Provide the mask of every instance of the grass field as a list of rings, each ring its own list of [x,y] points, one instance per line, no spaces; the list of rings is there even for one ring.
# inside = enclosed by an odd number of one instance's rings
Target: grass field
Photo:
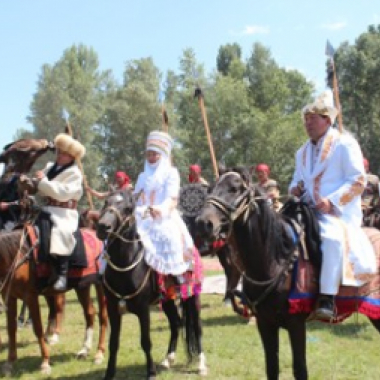
[[[342,325],[333,327],[318,323],[309,323],[307,336],[309,376],[313,380],[376,380],[380,378],[379,352],[380,338],[370,323],[363,317],[354,316]],[[204,339],[204,348],[209,369],[208,379],[265,379],[263,352],[256,327],[248,324],[242,319],[234,315],[230,308],[222,304],[222,295],[202,295],[202,315]],[[39,372],[40,359],[38,346],[30,327],[18,330],[19,346],[19,358],[12,379],[71,379],[86,380],[101,379],[105,371],[106,361],[98,367],[92,363],[93,357],[80,361],[75,360],[75,353],[80,349],[84,330],[84,321],[81,310],[72,293],[68,298],[63,332],[60,344],[51,348],[52,373],[50,377],[42,376]],[[123,329],[119,354],[117,379],[145,379],[145,359],[139,343],[139,329],[136,317],[126,314],[123,319]],[[166,351],[169,333],[165,316],[156,308],[152,308],[152,330],[153,356],[157,364],[162,360]],[[192,379],[198,378],[195,366],[185,366],[186,358],[182,342],[178,350],[178,364],[171,370],[167,372],[160,370],[158,378],[163,380]],[[291,355],[286,332],[282,330],[280,359],[281,363],[281,380],[292,379],[291,362]],[[3,341],[0,359],[2,364],[6,357],[5,315],[0,315],[0,331]],[[44,304],[43,311],[46,320],[46,308]]]

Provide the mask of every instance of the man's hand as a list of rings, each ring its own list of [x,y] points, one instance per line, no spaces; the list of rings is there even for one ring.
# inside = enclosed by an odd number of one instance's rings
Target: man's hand
[[[41,180],[45,177],[45,173],[42,171],[38,171],[35,173],[35,177],[39,180]]]
[[[324,213],[328,214],[332,212],[333,210],[333,205],[330,200],[326,198],[322,198],[316,206],[316,209],[321,212]]]
[[[8,210],[9,206],[10,205],[6,202],[0,202],[0,211],[4,211]]]

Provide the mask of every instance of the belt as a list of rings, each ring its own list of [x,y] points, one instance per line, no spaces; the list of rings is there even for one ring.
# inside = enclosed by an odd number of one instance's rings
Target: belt
[[[72,209],[76,209],[77,207],[78,202],[75,200],[70,200],[65,202],[61,202],[53,199],[51,198],[47,198],[47,205],[50,206],[64,208]]]

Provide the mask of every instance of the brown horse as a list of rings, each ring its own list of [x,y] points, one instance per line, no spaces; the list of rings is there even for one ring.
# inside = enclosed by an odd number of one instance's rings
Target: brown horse
[[[309,316],[315,299],[315,277],[310,277],[314,286],[314,295],[309,304],[298,302],[299,310],[292,310],[293,301],[290,295],[295,294],[301,278],[297,269],[297,279],[292,282],[293,266],[296,261],[297,244],[294,235],[286,217],[271,210],[259,191],[250,182],[248,171],[239,168],[235,168],[227,171],[220,176],[198,220],[198,227],[205,237],[216,240],[225,233],[236,247],[243,277],[243,293],[247,303],[255,315],[265,354],[267,379],[277,380],[279,376],[279,329],[284,328],[288,330],[293,358],[293,373],[296,380],[304,380],[308,378],[306,359],[306,320]],[[346,317],[357,310],[367,316],[376,329],[380,332],[380,313],[376,290],[378,290],[380,278],[378,276],[362,287],[351,289],[351,295],[347,297],[350,287],[341,287],[342,295],[341,299],[336,298],[337,313]],[[373,237],[372,243],[380,241],[380,233],[372,228],[367,234]],[[303,264],[302,255],[298,259],[296,268]],[[379,249],[374,244],[375,252],[379,253]],[[338,300],[342,306],[340,314]]]
[[[39,291],[36,286],[38,271],[45,270],[39,263],[38,267],[32,258],[33,250],[35,245],[30,242],[25,229],[0,233],[0,273],[1,293],[7,308],[6,312],[8,341],[8,358],[3,367],[3,372],[10,373],[17,358],[17,343],[16,338],[17,322],[17,298],[25,301],[30,311],[34,331],[40,347],[42,359],[41,369],[42,373],[50,373],[49,352],[44,337],[39,301]],[[95,257],[92,261],[88,260],[89,268],[79,269],[73,269],[69,271],[69,290],[73,287],[74,282],[77,286],[75,290],[84,312],[86,320],[86,335],[83,350],[87,351],[90,347],[92,339],[95,311],[90,294],[90,285],[99,282],[98,275],[95,271],[96,265],[96,257],[101,253],[102,243],[96,237],[94,231],[82,230],[86,248],[87,257]],[[98,349],[95,360],[99,360],[104,356],[105,346],[105,335],[107,324],[107,313],[102,287],[98,286],[99,315],[101,319]],[[57,316],[62,315],[64,296],[50,298],[57,309]],[[43,294],[49,296],[57,296],[50,288],[45,288]]]

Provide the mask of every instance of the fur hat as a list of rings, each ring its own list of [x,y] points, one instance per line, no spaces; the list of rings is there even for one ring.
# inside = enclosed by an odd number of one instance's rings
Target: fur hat
[[[76,159],[81,159],[85,154],[86,150],[84,146],[77,140],[73,138],[69,135],[64,133],[61,133],[56,136],[54,140],[54,144],[56,148],[64,152],[69,154]]]
[[[147,152],[149,150],[157,152],[167,157],[169,157],[170,156],[173,144],[173,140],[169,134],[165,132],[157,131],[153,131],[148,135],[147,139],[146,148]]]
[[[302,113],[303,117],[308,113],[317,114],[330,117],[331,124],[333,124],[338,114],[338,109],[334,105],[333,98],[333,94],[331,90],[326,90],[315,99],[313,103],[307,105],[303,108]]]

